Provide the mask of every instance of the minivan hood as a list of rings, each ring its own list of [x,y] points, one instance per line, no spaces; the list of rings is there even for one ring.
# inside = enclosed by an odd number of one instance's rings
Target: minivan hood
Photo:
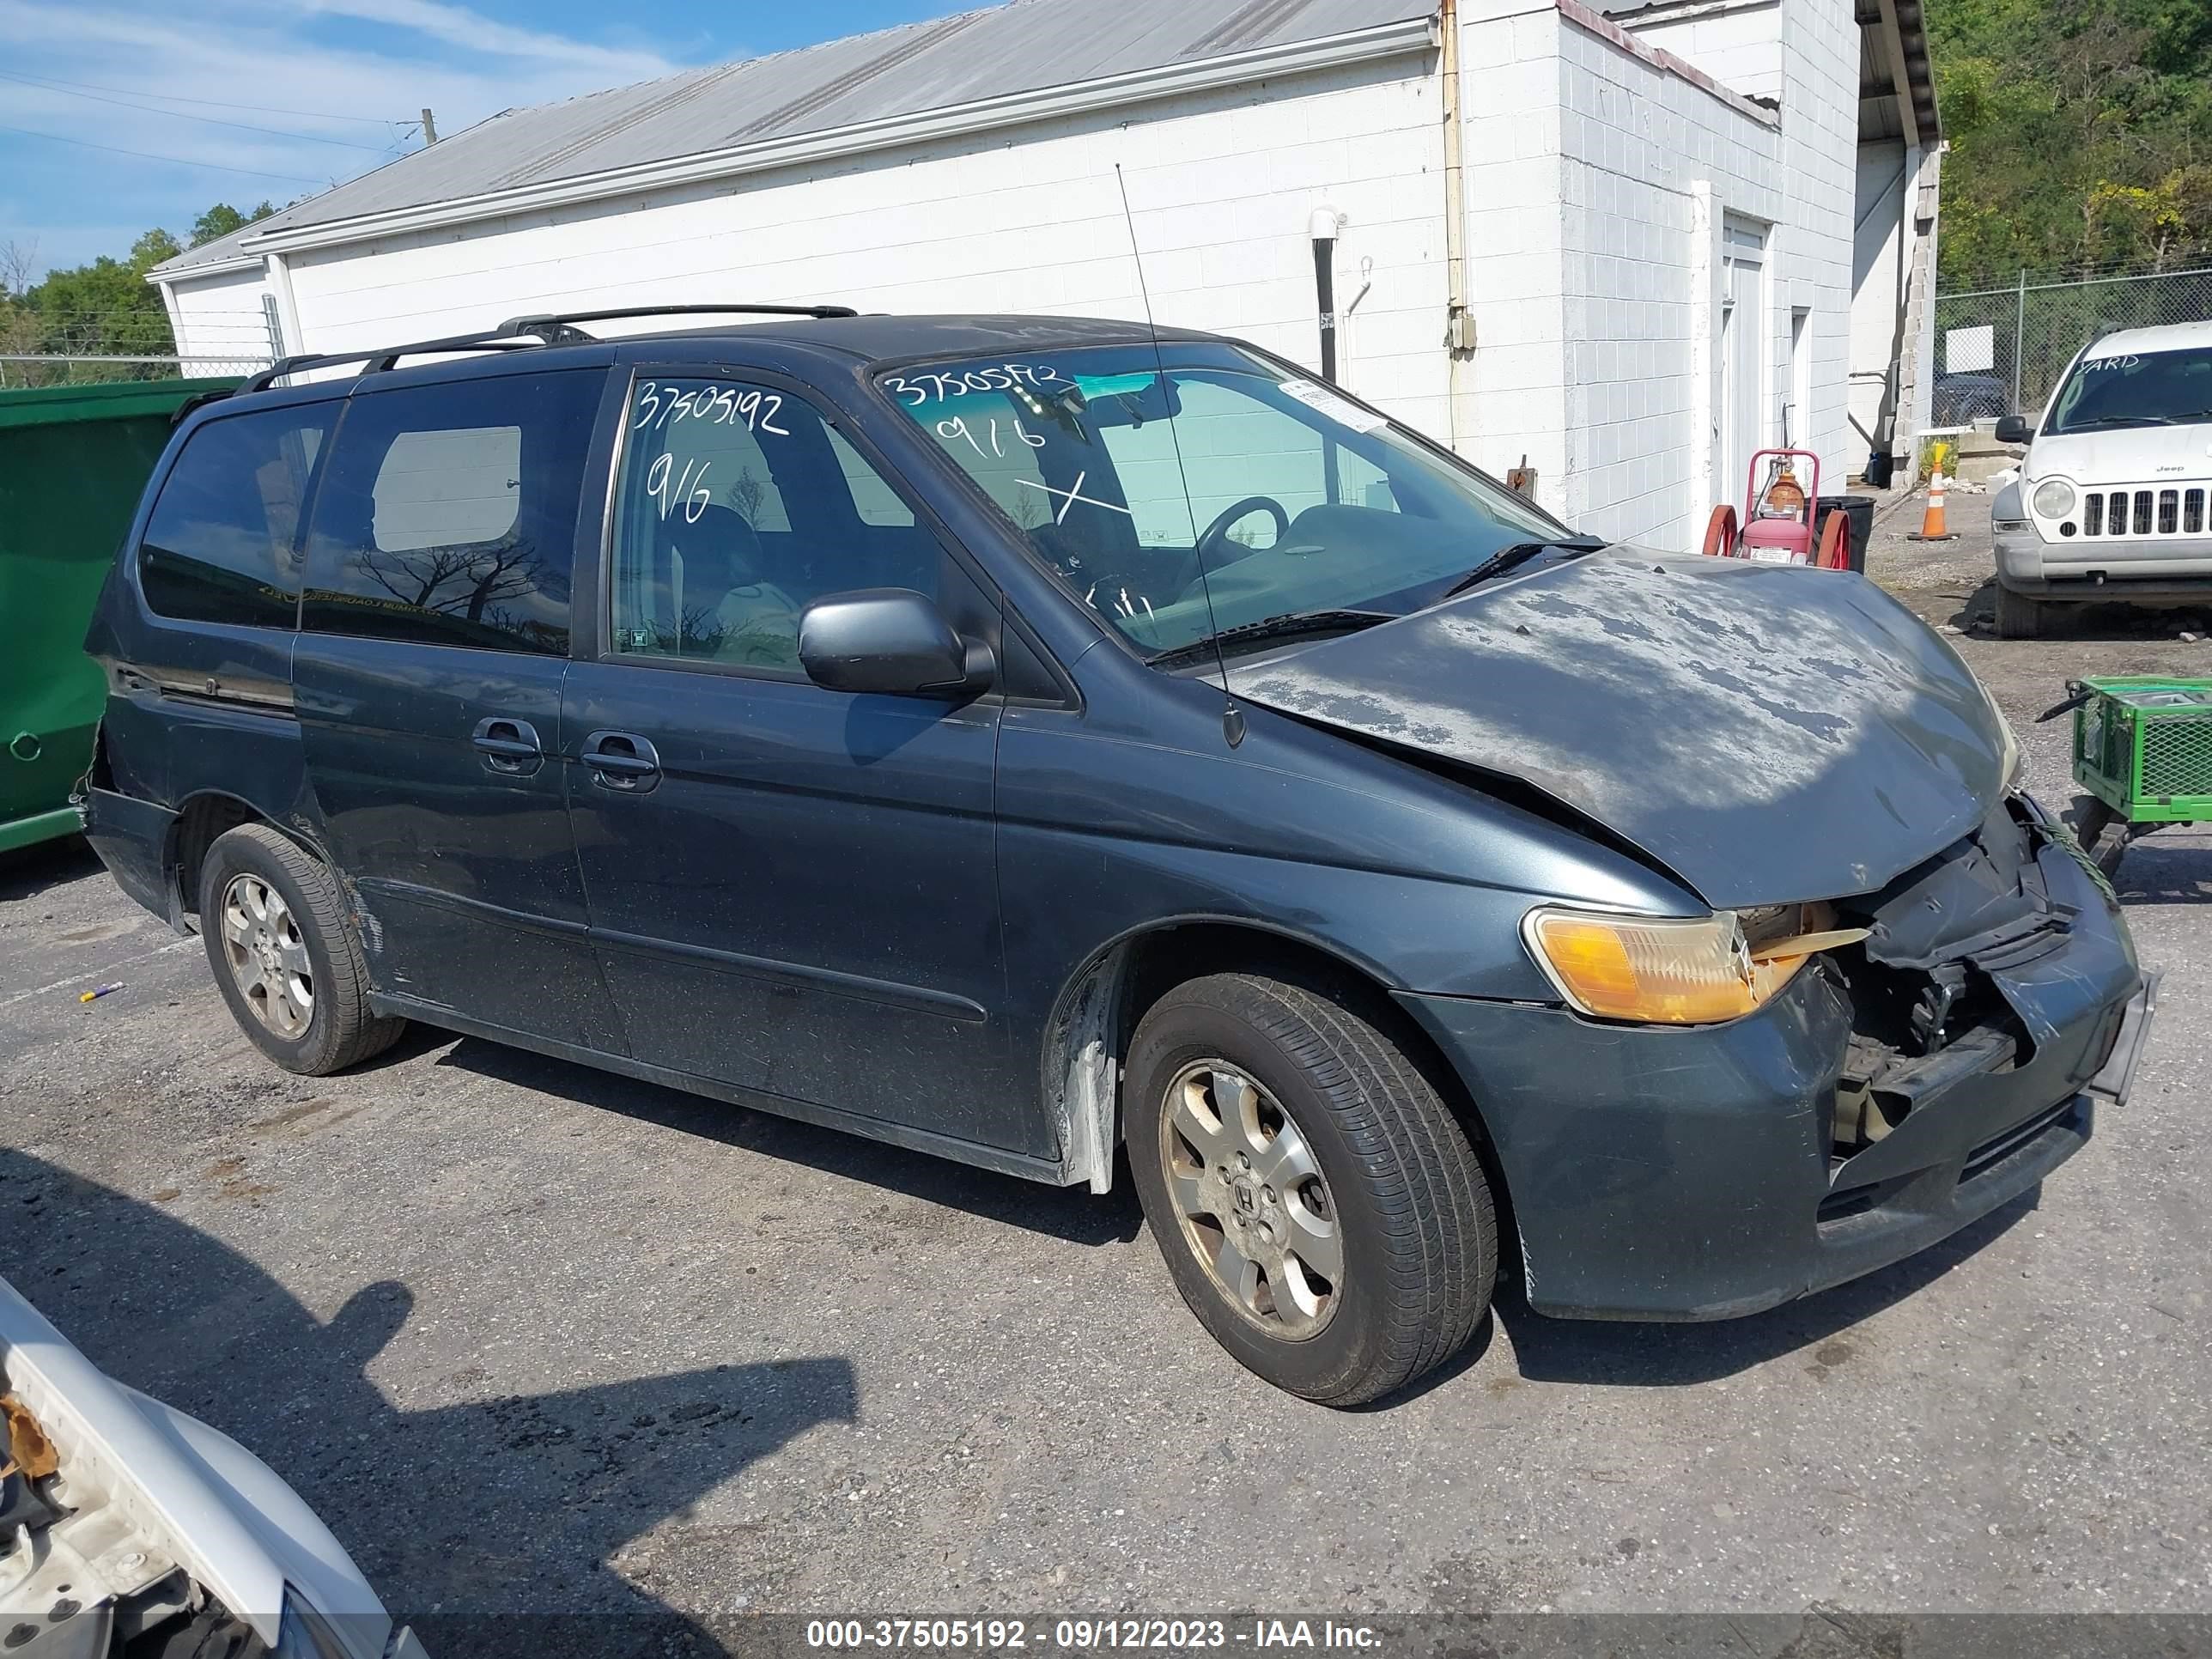
[[[1231,670],[1235,694],[1305,720],[1523,781],[1595,820],[1674,872],[1716,908],[1836,897],[1875,890],[1972,830],[2003,789],[2006,738],[1998,715],[1967,667],[1935,632],[1862,576],[1714,558],[1672,558],[1618,547],[1482,587],[1419,613]]]
[[[2039,435],[2033,440],[2023,467],[2024,476],[2032,483],[2056,476],[2085,485],[2154,483],[2165,478],[2197,480],[2212,477],[2212,424],[2196,423],[2184,426],[2121,428],[2064,435]]]

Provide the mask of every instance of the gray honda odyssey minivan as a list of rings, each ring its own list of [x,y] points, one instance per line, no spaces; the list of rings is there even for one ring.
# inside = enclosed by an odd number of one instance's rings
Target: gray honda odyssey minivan
[[[858,317],[830,308],[704,307],[675,333],[594,338],[589,316],[518,319],[488,334],[283,365],[183,419],[120,553],[88,641],[111,690],[84,807],[91,840],[126,890],[205,943],[215,980],[246,1034],[281,1067],[316,1074],[368,1061],[414,1019],[1045,1182],[1107,1190],[1126,1164],[1177,1288],[1235,1358],[1285,1389],[1340,1406],[1386,1395],[1452,1354],[1486,1315],[1505,1231],[1531,1306],[1553,1316],[1683,1320],[1744,1315],[1895,1261],[2033,1186],[2085,1143],[2098,1102],[2124,1098],[2153,1002],[2110,892],[2016,779],[2005,722],[1947,643],[1849,573],[1660,556],[1583,538],[1420,436],[1279,358],[1223,337],[1068,319]]]

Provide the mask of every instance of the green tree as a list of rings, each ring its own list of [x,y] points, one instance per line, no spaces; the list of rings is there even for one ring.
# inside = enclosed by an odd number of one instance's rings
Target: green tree
[[[159,292],[145,279],[153,267],[183,251],[174,235],[157,227],[139,236],[125,261],[101,255],[86,265],[51,271],[27,296],[39,319],[46,350],[92,356],[166,356],[176,350],[168,319]]]
[[[140,234],[124,259],[103,255],[83,265],[52,270],[34,283],[35,251],[12,243],[0,248],[0,352],[67,356],[163,357],[177,351],[161,293],[147,279],[153,268],[185,251],[186,246],[167,229],[156,227]],[[276,210],[264,200],[248,214],[228,204],[217,203],[194,220],[190,246],[197,246],[267,216]],[[10,377],[39,384],[58,380],[111,377],[117,373],[159,373],[158,365],[125,371],[111,365],[77,365],[72,373],[60,364],[35,366],[27,375],[18,364]]]
[[[1941,275],[1948,288],[2001,281],[2014,270],[2086,270],[2124,263],[2153,268],[2212,258],[2212,7],[2197,0],[1929,0],[1926,13],[1945,127],[1953,146],[1944,168]]]
[[[193,225],[189,246],[196,248],[270,216],[276,210],[272,203],[264,199],[249,213],[245,213],[226,203],[218,203],[199,216]]]

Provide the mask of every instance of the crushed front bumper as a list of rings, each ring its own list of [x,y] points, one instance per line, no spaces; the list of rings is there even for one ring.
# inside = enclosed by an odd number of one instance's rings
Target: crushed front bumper
[[[1750,1314],[1891,1264],[1937,1242],[2030,1188],[2087,1142],[2099,1104],[2124,1103],[2155,1009],[2155,981],[2140,971],[2117,910],[2085,866],[2048,834],[2039,836],[2035,860],[2053,904],[2073,913],[2063,942],[2048,954],[1990,975],[2032,1042],[2024,1064],[2009,1044],[1952,1043],[1949,1065],[1922,1067],[1909,1115],[1883,1138],[1843,1158],[1832,1146],[1835,1098],[1856,1013],[1839,973],[1819,963],[1759,1012],[1725,1025],[1680,1030],[1601,1025],[1557,1008],[1412,995],[1403,1000],[1461,1073],[1490,1133],[1518,1227],[1530,1305],[1554,1316],[1705,1321]]]

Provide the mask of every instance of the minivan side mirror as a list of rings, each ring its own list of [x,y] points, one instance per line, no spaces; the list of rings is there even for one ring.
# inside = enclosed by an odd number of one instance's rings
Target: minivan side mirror
[[[2001,416],[1995,425],[1994,435],[1996,441],[2008,445],[2024,445],[2032,442],[2033,430],[2027,420],[2018,413]]]
[[[806,606],[800,617],[798,639],[799,661],[811,681],[827,689],[864,695],[950,696],[978,691],[989,682],[996,668],[988,645],[963,640],[931,599],[918,592],[899,588],[875,588],[831,595]]]

